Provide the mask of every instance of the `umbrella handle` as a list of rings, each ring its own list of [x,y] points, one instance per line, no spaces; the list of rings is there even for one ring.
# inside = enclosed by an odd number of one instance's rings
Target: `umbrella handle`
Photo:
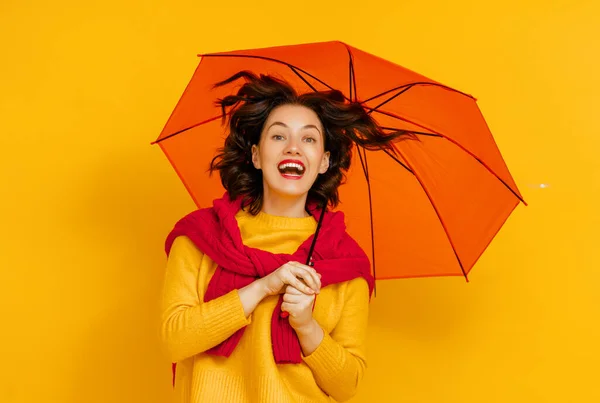
[[[289,315],[289,313],[287,312],[282,311],[280,315],[281,318],[287,318]],[[307,265],[312,266],[310,267],[314,266],[314,264],[312,260],[312,257],[309,257],[308,260]],[[314,312],[314,311],[316,300],[317,295],[315,295],[315,297],[313,301],[312,311]]]
[[[317,239],[318,235],[320,231],[326,210],[327,204],[327,200],[325,200],[323,204],[322,209],[317,227],[309,251],[306,262],[305,264],[309,266],[314,266],[312,256]],[[289,317],[289,313],[281,311],[280,318],[285,318]],[[315,295],[313,302],[312,311],[314,312],[315,305],[317,296]]]

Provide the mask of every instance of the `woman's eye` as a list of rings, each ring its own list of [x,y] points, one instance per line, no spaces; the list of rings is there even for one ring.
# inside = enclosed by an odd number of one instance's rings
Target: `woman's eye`
[[[281,135],[276,134],[275,136],[274,134],[272,138],[275,140],[282,140],[284,137]]]
[[[306,142],[313,143],[317,140],[311,137],[309,137],[305,139]]]

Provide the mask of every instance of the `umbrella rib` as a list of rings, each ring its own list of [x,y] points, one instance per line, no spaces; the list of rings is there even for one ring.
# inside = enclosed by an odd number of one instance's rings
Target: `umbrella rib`
[[[349,77],[350,81],[349,85],[350,89],[350,98],[351,102],[356,102],[357,98],[358,98],[357,91],[356,79],[353,60],[353,55],[348,45],[344,44],[348,53],[349,59]]]
[[[377,277],[376,272],[376,256],[375,251],[374,228],[373,207],[371,186],[366,151],[365,149],[357,145],[357,149],[359,157],[363,170],[367,184],[369,203],[369,213],[371,237],[371,245],[374,285],[373,291],[376,298],[376,281]],[[356,102],[357,96],[357,90],[355,73],[353,59],[353,55],[349,47],[345,43],[344,45],[347,49],[349,60],[349,90],[351,102]],[[400,163],[405,167],[405,164]]]
[[[370,114],[375,111],[379,110],[379,108],[386,104],[390,102],[397,97],[401,95],[413,87],[411,86],[408,87],[400,91],[393,96],[382,102],[378,105],[376,107],[372,108],[369,107],[370,111],[367,113]],[[368,101],[364,101],[363,104],[367,102]]]
[[[384,126],[379,126],[381,129],[395,132],[402,131],[411,133],[417,135],[427,136],[432,137],[436,137],[443,138],[443,136],[439,134],[425,132],[415,131],[397,128]]]
[[[409,83],[398,86],[387,90],[371,97],[366,100],[362,101],[362,103],[366,103],[385,95],[391,92],[408,87],[401,92],[403,92],[407,90],[416,86],[433,86],[445,89],[465,96],[475,100],[473,96],[460,91],[442,84],[430,82],[412,82],[414,83]]]
[[[348,51],[349,61],[348,68],[349,88],[350,100],[354,100],[353,85],[352,77],[353,75],[353,64],[351,54],[349,49],[347,49]]]
[[[200,122],[186,128],[182,129],[170,134],[169,135],[152,142],[151,145],[156,144],[173,137],[187,131],[204,124],[209,123],[223,117],[222,115],[218,115],[218,116],[213,117]]]
[[[442,218],[440,213],[435,204],[431,195],[427,189],[423,182],[419,176],[414,170],[408,161],[397,147],[394,147],[397,152],[406,160],[409,167],[414,173],[414,175],[419,184],[426,195],[431,205],[434,210],[439,221],[443,229],[453,251],[462,272],[462,273],[468,283],[468,278],[461,260],[458,254],[455,246],[449,233],[447,226]]]
[[[406,165],[406,164],[401,161],[395,156],[387,150],[386,149],[382,149],[385,153],[399,164],[409,172],[414,175],[415,174],[413,170]]]
[[[371,233],[371,239],[373,270],[373,275],[374,281],[377,278],[376,273],[375,250],[374,231],[373,211],[372,202],[372,196],[370,179],[368,171],[368,167],[366,151],[359,146],[357,149],[360,161],[364,172],[367,185],[369,202],[370,227]],[[374,293],[376,297],[376,280],[374,283]],[[364,152],[364,158],[362,153]]]
[[[293,68],[303,73],[322,84],[331,90],[336,90],[334,88],[317,77],[299,67],[294,65],[277,59],[264,56],[253,55],[233,54],[203,54],[202,57],[231,57],[246,58],[259,59],[273,62],[288,66],[288,67]],[[344,95],[345,100],[349,99]]]
[[[305,79],[296,69],[296,68],[290,65],[287,66],[310,88],[315,92],[318,92],[316,88]]]
[[[410,120],[399,116],[390,112],[380,110],[376,110],[375,112],[409,123],[425,129],[447,140],[458,147],[469,155],[473,158],[485,168],[503,184],[513,195],[525,205],[528,205],[523,198],[514,190],[501,178],[484,162],[478,157],[458,142],[452,139],[440,132],[434,130],[421,124],[419,124]]]

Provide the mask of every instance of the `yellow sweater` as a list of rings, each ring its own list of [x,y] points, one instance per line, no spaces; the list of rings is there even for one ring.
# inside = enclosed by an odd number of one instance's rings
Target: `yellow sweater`
[[[277,302],[277,296],[266,297],[246,319],[237,290],[208,302],[203,302],[207,285],[216,268],[216,264],[199,250],[187,237],[180,236],[174,241],[167,264],[163,295],[161,335],[169,359],[177,364],[174,392],[178,403],[238,403],[253,402],[268,403],[346,401],[354,395],[365,370],[365,343],[368,315],[369,293],[367,282],[361,278],[323,288],[317,297],[313,316],[324,331],[325,337],[317,349],[299,364],[275,364],[271,342],[271,316]],[[277,253],[293,253],[303,241],[316,230],[316,222],[313,217],[303,218],[278,217],[261,213],[255,217],[241,210],[236,216],[245,245]],[[244,335],[230,357],[215,356],[203,353],[246,325]]]

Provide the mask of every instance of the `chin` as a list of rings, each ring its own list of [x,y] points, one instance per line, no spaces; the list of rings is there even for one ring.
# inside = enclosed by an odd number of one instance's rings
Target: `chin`
[[[302,188],[303,189],[296,188],[292,189],[288,188],[271,188],[273,194],[277,194],[281,196],[292,198],[299,198],[307,195],[309,190],[310,189],[306,189]]]
[[[310,189],[310,187],[305,184],[297,183],[277,183],[272,185],[268,184],[267,185],[269,188],[271,194],[277,195],[289,198],[298,198],[303,197],[307,195]]]

